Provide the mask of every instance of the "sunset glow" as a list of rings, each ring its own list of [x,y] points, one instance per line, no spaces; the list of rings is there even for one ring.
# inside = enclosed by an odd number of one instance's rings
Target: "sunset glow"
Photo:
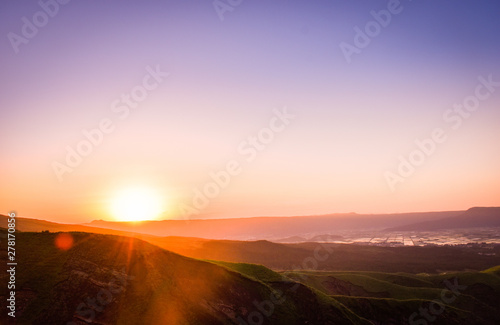
[[[326,214],[337,212],[377,213],[456,210],[500,205],[500,127],[500,64],[498,2],[410,1],[246,1],[235,7],[213,5],[221,1],[115,1],[100,3],[72,1],[58,7],[57,13],[43,26],[30,20],[45,15],[38,1],[0,3],[0,27],[5,31],[1,49],[0,146],[5,156],[0,165],[0,177],[5,185],[0,188],[0,214],[16,210],[20,215],[61,222],[84,223],[99,220],[185,219],[184,211],[190,212],[188,219]],[[172,197],[124,199],[116,192],[125,191],[129,184],[152,184],[155,189],[172,191]],[[158,200],[165,204],[166,216],[159,213]],[[109,207],[122,201],[127,207]]]
[[[3,307],[0,324],[141,324],[145,325],[246,324],[500,324],[500,1],[334,0],[169,0],[121,0],[99,1],[34,0],[30,1],[0,1],[0,153],[0,253]]]
[[[157,218],[162,211],[164,203],[161,197],[151,189],[143,188],[130,188],[119,191],[111,202],[111,212],[116,221],[136,221],[153,220]]]

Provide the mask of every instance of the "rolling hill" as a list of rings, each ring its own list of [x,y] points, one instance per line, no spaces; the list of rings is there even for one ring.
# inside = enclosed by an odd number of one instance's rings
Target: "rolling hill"
[[[301,284],[298,290],[288,292],[286,296],[278,294],[275,288],[283,288],[297,284],[270,271],[278,280],[273,287],[265,281],[243,274],[225,266],[210,262],[192,259],[172,253],[135,238],[83,233],[70,233],[74,240],[73,247],[65,251],[57,249],[54,243],[57,233],[24,233],[16,233],[16,250],[19,262],[16,282],[17,324],[217,324],[236,324],[252,315],[260,315],[259,308],[273,299],[277,302],[263,310],[269,314],[262,318],[262,324],[370,324],[334,300],[325,300],[314,290]],[[0,314],[1,323],[6,325],[9,319],[6,312]],[[3,271],[0,282],[6,284],[9,275]],[[2,245],[1,259],[5,264],[6,248]],[[0,293],[2,301],[8,299],[3,289]]]
[[[316,270],[331,271],[373,271],[384,272],[435,273],[450,271],[480,270],[489,268],[500,264],[500,244],[488,252],[496,255],[481,254],[481,248],[473,247],[438,246],[427,246],[387,247],[347,244],[303,243],[295,244],[282,244],[265,241],[228,241],[175,237],[155,238],[149,241],[160,247],[194,258],[261,264],[274,270],[287,270],[308,268],[312,267],[309,261],[311,256],[326,256],[316,260],[314,265]]]
[[[409,320],[423,310],[432,310],[433,301],[438,301],[443,308],[436,316],[436,324],[498,324],[500,317],[496,309],[500,300],[499,266],[478,272],[447,273],[438,275],[364,272],[327,272],[303,270],[276,272],[256,264],[196,260],[167,251],[136,238],[76,232],[69,233],[75,243],[67,250],[60,250],[53,244],[61,233],[47,233],[20,232],[15,235],[18,263],[16,277],[16,324],[142,324],[203,325],[220,324],[297,324],[323,325],[334,324],[415,324]],[[0,317],[1,324],[14,324],[3,312]],[[1,245],[0,260],[6,262],[6,245]],[[9,274],[0,274],[0,282],[5,289]],[[446,289],[450,283],[459,284],[456,294]],[[6,302],[7,296],[5,290],[0,290],[0,299]],[[448,296],[447,302],[438,300]]]
[[[186,256],[199,259],[216,260],[238,263],[253,263],[263,265],[274,270],[287,270],[300,268],[304,261],[309,257],[314,256],[315,251],[328,252],[328,259],[318,262],[317,269],[327,271],[376,271],[383,272],[434,273],[446,271],[482,270],[500,264],[500,246],[491,251],[496,255],[478,254],[482,252],[476,248],[458,247],[383,247],[342,244],[308,243],[285,244],[269,242],[264,240],[252,241],[218,240],[175,236],[161,237],[87,226],[59,224],[40,220],[18,217],[16,226],[19,231],[41,231],[48,230],[52,232],[65,231],[71,231],[128,236],[144,240],[161,248]],[[6,217],[0,217],[0,227],[6,227]]]

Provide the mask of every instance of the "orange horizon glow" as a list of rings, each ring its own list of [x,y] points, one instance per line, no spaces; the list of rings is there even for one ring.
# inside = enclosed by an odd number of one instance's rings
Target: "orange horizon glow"
[[[313,215],[341,212],[376,213],[464,210],[476,206],[500,206],[500,64],[500,45],[494,32],[500,25],[493,2],[457,6],[452,3],[422,2],[395,19],[347,62],[339,43],[354,43],[354,26],[365,26],[378,6],[371,2],[300,1],[286,6],[279,2],[254,3],[231,13],[222,23],[209,2],[132,2],[118,5],[111,2],[82,2],[71,4],[33,38],[20,43],[17,54],[6,37],[1,44],[0,147],[4,156],[0,162],[0,214],[15,211],[21,216],[65,223],[85,223],[99,219],[110,220],[183,219]],[[22,19],[40,11],[39,3],[11,1],[0,13],[2,30],[22,33]],[[403,170],[401,161],[417,157],[418,164],[391,189],[385,175]],[[437,128],[444,132],[435,143],[428,144]],[[134,195],[118,194],[131,188],[144,188]],[[464,36],[464,26],[472,26]],[[424,150],[416,144],[426,143]]]

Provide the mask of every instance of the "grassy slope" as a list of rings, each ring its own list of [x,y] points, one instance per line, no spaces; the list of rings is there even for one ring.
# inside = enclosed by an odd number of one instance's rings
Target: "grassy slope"
[[[464,272],[433,275],[422,274],[418,275],[401,273],[395,274],[376,272],[329,272],[313,271],[285,272],[279,273],[271,271],[259,265],[239,263],[214,262],[260,280],[272,287],[274,282],[281,278],[290,281],[296,281],[315,290],[323,303],[346,307],[345,313],[346,317],[353,311],[358,315],[371,321],[375,324],[409,324],[409,317],[421,308],[428,309],[431,301],[438,301],[444,304],[444,311],[436,318],[440,324],[498,324],[500,316],[497,310],[499,304],[500,294],[499,277],[500,266],[481,272]],[[341,295],[335,292],[335,288],[325,284],[333,279],[340,280],[347,287],[355,288],[354,292],[358,293],[362,292],[364,296],[349,295]],[[467,286],[457,291],[461,293],[452,301],[445,303],[441,300],[443,291],[447,298],[453,297],[451,291],[446,290],[446,279],[453,284],[456,277],[458,285]]]
[[[456,278],[458,284],[465,287],[459,290],[460,294],[451,302],[445,305],[445,309],[439,319],[442,324],[446,322],[461,324],[465,318],[468,324],[497,324],[500,320],[500,315],[497,310],[500,300],[500,278],[498,274],[499,266],[482,272],[470,272],[448,273],[436,275],[392,274],[368,272],[301,272],[289,273],[290,277],[328,294],[358,313],[374,321],[403,324],[408,321],[408,317],[422,307],[426,308],[434,300],[442,302],[442,294],[445,293],[445,297],[452,297],[451,291],[447,290],[446,281],[453,283]],[[398,318],[395,310],[404,311]],[[329,285],[333,282],[337,282],[337,286]],[[345,294],[350,289],[353,294]]]
[[[277,305],[271,317],[265,319],[264,324],[298,324],[308,319],[313,324],[328,324],[328,319],[343,323],[364,324],[364,318],[389,324],[405,324],[411,314],[428,305],[430,300],[439,299],[445,280],[456,278],[468,288],[452,303],[448,304],[440,320],[442,324],[458,324],[465,319],[470,324],[494,324],[500,322],[496,308],[500,305],[500,265],[480,272],[460,272],[435,275],[406,273],[327,271],[306,271],[278,273],[260,265],[211,261],[207,262],[198,261],[165,251],[136,239],[112,236],[82,234],[74,234],[78,244],[68,252],[58,251],[52,244],[56,233],[42,234],[27,233],[19,234],[18,249],[22,257],[17,278],[21,298],[18,302],[21,307],[27,301],[27,311],[21,319],[26,323],[45,321],[36,317],[59,317],[67,319],[73,316],[76,307],[86,297],[95,297],[99,291],[96,283],[109,281],[110,276],[127,266],[138,280],[128,287],[126,292],[115,299],[99,317],[112,323],[133,324],[139,314],[147,324],[154,324],[158,317],[163,320],[175,316],[179,319],[168,319],[174,324],[182,324],[182,320],[192,324],[217,324],[226,322],[237,314],[244,314],[255,310],[253,302],[267,300],[276,289],[286,294],[286,303]],[[215,245],[230,245],[236,254],[251,248],[246,254],[253,255],[270,247],[278,250],[283,246],[262,241],[247,243],[243,242],[215,241]],[[193,246],[203,247],[209,241],[192,239]],[[298,246],[300,253],[307,252],[310,244]],[[207,287],[207,283],[222,283],[222,286]],[[363,255],[369,254],[370,248],[362,247]],[[74,271],[88,274],[88,278],[77,275]],[[380,258],[380,249],[370,251]],[[321,320],[315,319],[316,314],[326,315]],[[181,238],[176,241],[184,242],[189,239]],[[243,289],[243,296],[235,294]],[[297,245],[288,245],[288,250]]]
[[[18,324],[64,324],[69,320],[78,321],[75,309],[89,298],[97,298],[101,290],[109,288],[109,283],[115,278],[135,277],[124,285],[120,294],[112,295],[113,301],[96,313],[95,322],[115,324],[234,324],[237,315],[244,316],[257,309],[254,303],[267,300],[276,289],[286,292],[284,303],[273,306],[274,311],[269,317],[265,317],[263,324],[301,324],[308,321],[312,324],[369,324],[344,306],[304,285],[300,285],[298,290],[292,291],[285,289],[297,283],[282,280],[279,275],[261,266],[251,267],[252,272],[245,271],[246,267],[234,268],[184,257],[161,249],[138,239],[105,235],[81,233],[71,233],[76,243],[69,251],[61,251],[54,247],[55,233],[16,233],[16,250],[18,254],[17,295],[19,299]],[[5,287],[6,275],[0,275],[0,283]],[[6,323],[6,315],[2,312],[0,323]],[[3,289],[0,293],[0,299],[6,299]],[[1,256],[4,261],[7,253],[3,250]]]
[[[493,251],[497,254],[493,256],[480,255],[476,249],[459,247],[382,247],[345,244],[325,244],[313,243],[291,244],[279,244],[266,241],[257,241],[247,242],[241,241],[211,240],[191,238],[187,239],[166,237],[164,238],[155,238],[149,241],[156,245],[183,255],[201,259],[220,260],[237,263],[261,264],[274,270],[284,270],[297,269],[318,250],[322,256],[329,250],[328,258],[323,261],[317,260],[317,269],[335,271],[369,271],[395,273],[399,272],[414,273],[439,273],[445,271],[458,271],[473,270],[480,271],[500,264],[500,245]]]
[[[483,272],[487,273],[492,274],[499,276],[500,276],[500,266],[495,266],[497,267],[493,267],[488,269]]]
[[[348,319],[354,323],[365,323],[365,319],[354,313],[347,307],[339,302],[335,299],[312,287],[291,279],[284,274],[275,272],[260,265],[243,263],[233,263],[217,261],[212,261],[213,264],[221,265],[229,269],[234,270],[266,285],[274,292],[280,292],[287,296],[295,296],[295,293],[304,290],[309,290],[317,296],[317,300],[326,312],[333,306],[341,311],[342,317]]]
[[[18,218],[16,226],[19,231],[73,231],[109,234],[134,237],[142,239],[167,250],[186,256],[201,259],[260,264],[275,270],[283,270],[298,269],[304,261],[315,254],[315,250],[320,249],[321,254],[325,253],[325,246],[330,252],[326,260],[318,262],[317,270],[344,271],[364,271],[422,273],[438,273],[444,271],[484,270],[500,264],[500,246],[493,250],[496,256],[479,255],[476,250],[456,247],[381,247],[339,244],[331,244],[327,245],[315,243],[289,244],[279,244],[261,240],[251,242],[178,237],[158,237],[84,226],[59,224],[36,219]],[[6,227],[6,217],[0,215],[0,227]]]

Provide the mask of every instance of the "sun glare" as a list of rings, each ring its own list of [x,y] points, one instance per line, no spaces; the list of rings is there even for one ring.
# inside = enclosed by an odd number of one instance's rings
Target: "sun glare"
[[[111,202],[111,211],[114,218],[118,221],[141,221],[157,219],[163,210],[163,201],[160,195],[156,192],[150,189],[144,188],[130,188],[118,192]]]

